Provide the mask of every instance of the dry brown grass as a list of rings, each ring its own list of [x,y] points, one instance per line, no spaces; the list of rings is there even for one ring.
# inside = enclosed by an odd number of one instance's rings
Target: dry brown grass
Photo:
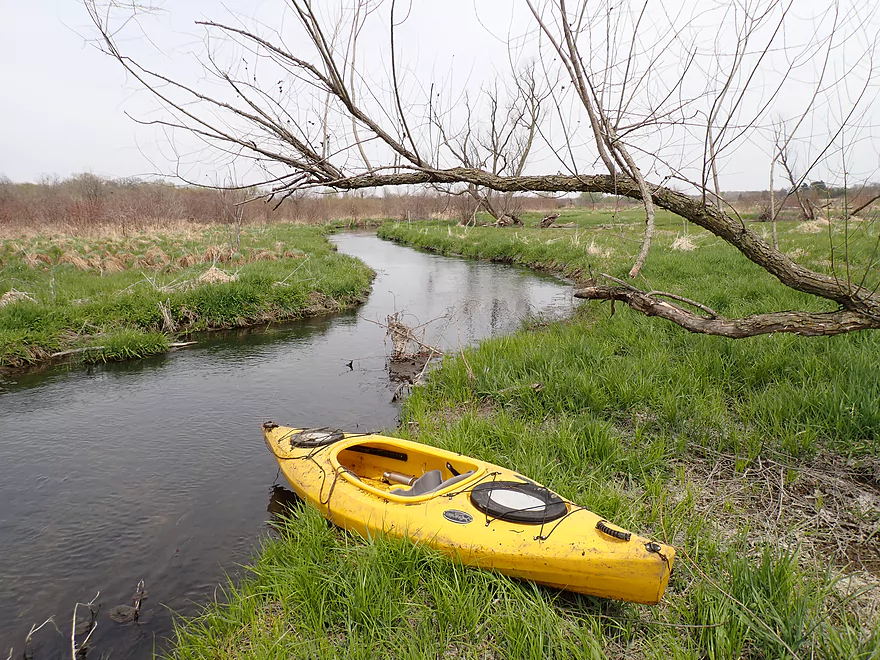
[[[880,459],[848,460],[828,453],[793,465],[760,456],[744,466],[734,456],[702,447],[694,449],[704,457],[690,460],[687,467],[698,509],[715,522],[728,521],[724,533],[732,538],[746,525],[757,541],[767,541],[800,548],[803,555],[810,561],[825,563],[830,559],[840,567],[850,566],[873,576],[872,580],[880,585]]]
[[[274,253],[268,250],[256,250],[251,252],[248,259],[250,262],[261,261],[278,261],[278,256]]]
[[[807,234],[817,234],[827,230],[830,223],[824,217],[810,221],[806,221],[802,222],[795,227],[795,231]]]
[[[199,259],[196,255],[190,254],[185,254],[177,260],[177,265],[182,268],[187,268],[200,263]]]
[[[38,268],[42,262],[40,258],[34,253],[24,250],[23,251],[24,253],[22,258],[25,264],[30,268]]]
[[[213,265],[196,279],[200,283],[206,284],[223,283],[234,281],[238,278],[234,275],[230,275]]]
[[[231,249],[225,246],[211,245],[202,253],[200,260],[201,263],[226,263],[232,259],[233,253]]]
[[[119,273],[123,272],[127,269],[124,261],[116,256],[108,254],[102,261],[101,267],[104,272],[113,273]]]
[[[614,249],[600,246],[593,240],[587,248],[586,248],[589,255],[608,258],[613,254],[613,250]]]
[[[0,308],[17,302],[24,301],[36,302],[36,300],[30,295],[24,292],[12,289],[0,296]]]
[[[697,245],[693,242],[689,236],[683,235],[676,238],[671,245],[672,250],[685,251],[692,251],[696,249]]]
[[[92,267],[84,257],[77,253],[72,251],[65,251],[59,259],[59,264],[67,263],[72,265],[78,269],[84,271],[88,270]]]
[[[295,249],[286,250],[283,242],[274,243],[274,249],[262,247],[246,247],[237,253],[228,245],[217,243],[218,233],[215,228],[207,231],[209,243],[206,247],[198,247],[199,243],[205,244],[206,234],[197,234],[190,228],[184,232],[131,236],[116,240],[108,237],[89,239],[65,236],[39,237],[19,242],[8,242],[5,247],[6,253],[15,253],[30,268],[41,269],[69,263],[76,269],[104,274],[113,274],[135,269],[157,272],[174,272],[203,264],[210,265],[239,264],[276,261],[280,259],[301,259],[305,254]]]
[[[154,268],[161,268],[168,265],[171,261],[170,257],[160,248],[155,246],[148,249],[142,261],[146,264]]]

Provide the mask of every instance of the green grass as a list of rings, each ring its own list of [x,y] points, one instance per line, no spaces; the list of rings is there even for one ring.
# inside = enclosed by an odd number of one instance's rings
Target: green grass
[[[826,572],[808,573],[798,566],[795,555],[751,548],[744,539],[722,547],[710,544],[691,550],[696,563],[679,562],[664,604],[654,609],[556,591],[460,565],[429,549],[398,540],[378,537],[367,542],[333,528],[312,508],[300,507],[280,524],[280,538],[267,543],[247,579],[237,586],[229,585],[223,599],[178,629],[173,658],[634,658],[783,658],[791,650],[799,657],[872,658],[880,636],[862,628],[834,592],[834,582]],[[685,513],[669,510],[670,523],[677,524]]]
[[[18,366],[42,361],[55,352],[92,347],[102,347],[76,354],[86,360],[108,360],[134,358],[166,350],[170,341],[194,331],[245,326],[268,322],[290,320],[355,304],[363,300],[374,273],[357,259],[337,253],[326,237],[327,229],[286,225],[245,228],[240,252],[234,253],[225,243],[228,237],[220,230],[97,239],[47,237],[0,241],[0,296],[13,289],[27,293],[30,298],[0,307],[0,366]],[[203,283],[197,279],[214,264],[235,281]],[[170,328],[162,315],[164,305],[173,323]]]
[[[655,608],[568,594],[466,567],[410,543],[381,537],[366,541],[330,526],[311,507],[296,508],[280,525],[280,538],[268,541],[248,576],[202,615],[179,629],[172,655],[177,658],[646,658],[719,659],[836,658],[880,659],[880,624],[877,617],[880,512],[869,504],[879,489],[873,471],[880,462],[880,334],[864,333],[830,338],[764,337],[736,341],[690,334],[664,321],[643,317],[620,305],[612,317],[608,305],[585,303],[566,321],[531,320],[514,335],[489,339],[446,359],[406,401],[398,434],[511,467],[631,530],[668,541],[679,549],[675,569],[664,599]],[[381,235],[432,250],[516,262],[581,276],[590,269],[624,275],[638,246],[637,227],[609,230],[590,215],[575,217],[585,231],[554,240],[563,230],[460,228],[447,223],[386,224]],[[646,266],[647,286],[697,298],[728,315],[823,304],[786,289],[713,237],[690,231],[699,248],[689,253],[670,250],[674,235],[662,235]],[[820,252],[819,236],[784,227],[785,249]]]

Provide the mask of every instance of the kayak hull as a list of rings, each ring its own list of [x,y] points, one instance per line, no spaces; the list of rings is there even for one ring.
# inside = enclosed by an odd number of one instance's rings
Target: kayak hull
[[[294,491],[336,525],[368,537],[381,534],[412,539],[459,559],[462,563],[580,593],[647,604],[658,603],[667,585],[675,555],[673,547],[632,534],[602,519],[594,513],[563,498],[511,470],[472,458],[410,441],[371,434],[338,434],[338,439],[321,446],[298,446],[303,430],[266,423],[263,428],[265,440]],[[492,497],[503,484],[515,483],[536,492],[542,491],[565,507],[560,518],[536,523],[511,522],[491,515],[475,505],[477,490],[484,489]],[[406,496],[407,488],[387,483],[382,474],[392,471],[417,477],[439,469],[450,484],[424,495]]]

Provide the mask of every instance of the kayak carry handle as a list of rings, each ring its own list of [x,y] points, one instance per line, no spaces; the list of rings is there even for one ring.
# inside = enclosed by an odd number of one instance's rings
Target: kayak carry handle
[[[383,474],[383,479],[389,483],[394,484],[398,484],[407,486],[411,486],[416,479],[416,477],[393,471],[385,471]]]
[[[599,520],[596,525],[597,529],[606,534],[614,538],[625,541],[629,541],[631,537],[631,533],[614,529],[609,526],[604,520]]]

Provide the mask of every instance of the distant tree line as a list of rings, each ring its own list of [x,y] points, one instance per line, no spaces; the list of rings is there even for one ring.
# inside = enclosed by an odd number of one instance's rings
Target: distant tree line
[[[164,181],[133,178],[108,179],[89,173],[81,173],[68,178],[44,177],[37,183],[15,183],[0,175],[0,231],[41,231],[46,229],[80,231],[109,226],[132,231],[180,222],[228,224],[230,196],[222,194],[227,190],[177,185]],[[339,220],[352,222],[388,218],[412,221],[438,217],[457,218],[472,218],[476,202],[470,196],[430,190],[400,194],[385,191],[380,197],[361,191],[346,193],[329,192],[325,194],[314,191],[290,194],[283,199],[268,199],[264,191],[255,187],[236,189],[235,203],[240,206],[243,224],[279,222],[322,223]],[[515,204],[524,211],[552,209],[568,202],[549,197],[516,196]]]

